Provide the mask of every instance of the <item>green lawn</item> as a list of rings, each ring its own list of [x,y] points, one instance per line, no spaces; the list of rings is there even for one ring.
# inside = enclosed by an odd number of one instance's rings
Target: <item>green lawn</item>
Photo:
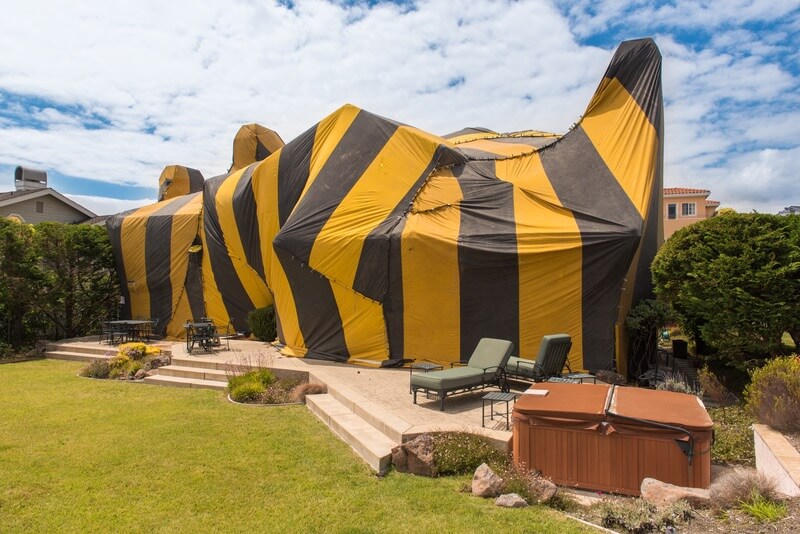
[[[548,508],[536,506],[521,510],[497,508],[489,501],[459,491],[470,477],[430,479],[392,472],[380,479],[303,406],[263,408],[238,406],[226,402],[221,392],[173,388],[77,378],[78,363],[50,360],[0,365],[0,532],[366,532],[585,532],[589,529]]]

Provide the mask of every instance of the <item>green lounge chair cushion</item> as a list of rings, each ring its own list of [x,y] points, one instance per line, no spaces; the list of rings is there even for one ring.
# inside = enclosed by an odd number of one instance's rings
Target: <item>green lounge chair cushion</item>
[[[484,373],[482,369],[467,366],[425,373],[415,373],[411,375],[411,384],[418,387],[436,391],[458,389],[482,384],[484,377]],[[487,376],[492,377],[494,372],[488,372]]]

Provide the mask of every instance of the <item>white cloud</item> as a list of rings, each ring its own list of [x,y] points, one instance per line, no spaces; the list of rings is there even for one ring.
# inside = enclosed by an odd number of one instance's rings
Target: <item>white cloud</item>
[[[75,202],[98,215],[109,215],[148,205],[153,203],[153,199],[122,200],[113,198],[84,195],[67,194],[66,196]]]
[[[579,44],[576,39],[614,30],[627,36],[655,35],[664,57],[664,91],[666,102],[666,184],[706,187],[722,203],[746,202],[742,192],[755,193],[730,176],[756,176],[765,183],[755,202],[765,195],[782,203],[787,193],[778,189],[787,167],[775,163],[798,146],[798,12],[796,0],[734,0],[725,3],[678,1],[658,6],[643,0],[576,1],[562,11],[553,2],[421,1],[411,9],[392,4],[347,6],[319,0],[298,1],[294,10],[272,2],[135,2],[120,5],[92,0],[78,4],[31,0],[8,5],[0,22],[0,50],[15,50],[14,54],[0,54],[0,90],[12,95],[0,104],[0,165],[28,164],[94,180],[155,188],[162,167],[175,163],[197,168],[208,178],[229,167],[232,138],[241,123],[258,122],[275,130],[288,141],[346,102],[441,135],[471,125],[506,131],[533,128],[563,133],[579,118],[605,70],[612,51]],[[32,95],[47,103],[30,112],[13,95]],[[16,117],[27,115],[47,128],[20,126]],[[768,22],[782,25],[775,32],[756,30]],[[694,31],[705,39],[685,41],[685,35]],[[761,157],[772,149],[776,154],[769,162]],[[111,124],[100,129],[96,129],[101,118]]]

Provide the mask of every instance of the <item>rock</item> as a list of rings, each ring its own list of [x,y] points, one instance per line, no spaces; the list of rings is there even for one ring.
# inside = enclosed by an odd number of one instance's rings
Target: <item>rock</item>
[[[472,493],[477,496],[482,497],[496,497],[502,492],[503,480],[490,469],[487,464],[483,463],[475,471],[472,481]]]
[[[423,434],[412,440],[392,449],[392,461],[398,472],[407,472],[412,474],[432,477],[436,475],[436,469],[434,464],[433,451],[434,447],[433,442],[433,438],[428,434]]]
[[[682,487],[670,484],[651,478],[645,478],[642,482],[640,489],[642,498],[647,502],[660,508],[682,499],[686,501],[694,508],[701,508],[710,506],[710,494],[708,489]]]
[[[522,497],[515,493],[505,494],[498,497],[495,501],[495,505],[503,507],[514,508],[523,508],[528,506],[528,504]]]
[[[137,370],[134,376],[134,379],[137,380],[141,380],[146,376],[146,372],[144,369],[140,369],[138,370]]]
[[[538,498],[538,502],[546,502],[553,498],[558,493],[558,488],[552,481],[538,476],[535,481],[531,483],[532,488],[534,489]]]

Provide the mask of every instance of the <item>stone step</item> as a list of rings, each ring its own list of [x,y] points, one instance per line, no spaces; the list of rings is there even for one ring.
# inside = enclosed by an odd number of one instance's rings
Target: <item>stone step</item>
[[[177,387],[222,390],[227,389],[227,381],[209,380],[156,374],[144,378],[144,382],[148,384]]]
[[[48,348],[46,355],[47,358],[72,361],[87,362],[97,359],[106,359],[110,358],[110,355],[77,352],[62,350],[51,350]]]
[[[195,378],[205,380],[219,381],[227,383],[228,379],[226,372],[221,370],[179,365],[173,364],[167,366],[161,367],[157,369],[157,374],[161,376],[168,376],[188,378]]]
[[[325,383],[329,394],[351,411],[396,443],[402,442],[403,436],[411,425],[402,419],[361,395],[351,388],[337,381],[321,379]]]
[[[226,367],[229,367],[226,362],[211,358],[205,358],[204,355],[195,356],[181,355],[172,355],[172,364],[184,367],[190,367],[222,371],[224,373]]]
[[[377,472],[381,474],[385,473],[391,464],[391,449],[399,444],[390,439],[335,398],[331,394],[306,395],[306,404],[309,409],[338,436],[344,441]]]
[[[85,354],[97,357],[107,357],[116,353],[116,347],[110,346],[106,344],[76,343],[50,343],[46,345],[46,352],[49,358],[51,352],[58,353],[65,352],[75,354]]]

